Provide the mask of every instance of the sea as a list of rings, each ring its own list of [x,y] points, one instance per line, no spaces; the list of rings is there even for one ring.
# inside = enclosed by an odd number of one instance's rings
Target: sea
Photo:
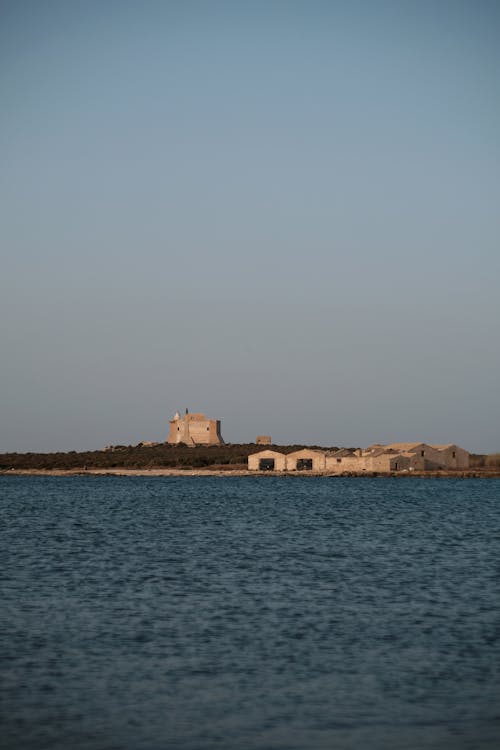
[[[350,750],[490,749],[500,747],[500,480],[451,478],[227,477],[4,477],[0,477],[1,593],[0,632],[0,748],[12,750]]]

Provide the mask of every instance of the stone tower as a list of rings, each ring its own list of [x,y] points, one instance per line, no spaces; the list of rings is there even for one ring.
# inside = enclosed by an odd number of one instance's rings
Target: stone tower
[[[181,417],[178,410],[169,424],[170,428],[167,443],[172,444],[176,444],[183,443],[189,446],[193,447],[197,445],[222,445],[224,442],[221,435],[220,427],[221,423],[220,420],[208,419],[203,413],[189,413],[187,409],[185,415]]]

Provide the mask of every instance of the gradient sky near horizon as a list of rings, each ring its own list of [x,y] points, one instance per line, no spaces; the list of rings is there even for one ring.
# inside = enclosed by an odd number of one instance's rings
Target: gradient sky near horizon
[[[500,43],[500,4],[488,0],[427,2],[350,1],[154,2],[4,1],[0,5],[0,140],[1,342],[0,451],[76,450],[165,439],[172,414],[187,407],[221,420],[226,442],[251,442],[257,434],[270,434],[275,442],[354,446],[401,440],[455,442],[474,452],[500,451]]]

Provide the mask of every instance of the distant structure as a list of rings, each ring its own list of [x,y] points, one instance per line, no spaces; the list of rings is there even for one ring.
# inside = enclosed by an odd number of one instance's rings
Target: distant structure
[[[267,435],[260,435],[256,437],[255,443],[258,445],[271,445],[271,436]]]
[[[352,450],[344,448],[337,451],[323,451],[304,449],[285,454],[277,451],[265,450],[249,455],[248,460],[248,470],[265,471],[310,471],[342,474],[346,473],[379,472],[383,473],[400,472],[464,469],[468,468],[470,455],[467,451],[454,444],[435,445],[413,442],[415,443],[395,443],[387,445],[375,444],[365,449]]]
[[[220,426],[221,424],[219,420],[209,419],[203,414],[199,413],[190,413],[187,408],[183,417],[177,412],[169,423],[169,434],[167,439],[167,443],[172,444],[177,444],[182,443],[188,446],[193,447],[197,445],[222,445],[224,442],[221,435]]]

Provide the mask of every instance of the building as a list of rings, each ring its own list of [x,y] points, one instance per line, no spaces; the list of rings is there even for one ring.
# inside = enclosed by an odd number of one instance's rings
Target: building
[[[219,420],[209,419],[202,413],[189,413],[187,408],[185,414],[182,418],[177,411],[174,417],[169,423],[170,427],[167,443],[172,444],[178,444],[182,443],[188,446],[193,447],[197,445],[222,445],[224,442],[221,435],[221,423]]]
[[[415,442],[413,443],[395,443],[388,445],[375,444],[365,449],[343,449],[336,451],[322,451],[305,449],[286,454],[275,451],[263,451],[248,456],[248,470],[301,471],[311,471],[321,473],[335,474],[373,472],[382,473],[468,469],[470,453],[454,444],[436,445]]]
[[[320,472],[325,470],[326,466],[326,452],[310,449],[302,449],[297,451],[287,454],[286,459],[286,466],[288,471],[313,471]]]
[[[286,455],[280,452],[269,450],[264,450],[248,456],[248,469],[258,471],[286,471]]]
[[[443,445],[419,443],[394,443],[386,446],[377,446],[382,448],[386,451],[392,451],[410,459],[411,466],[416,469],[430,470],[465,469],[469,467],[470,454],[465,450],[454,444],[447,444]]]
[[[272,441],[271,436],[267,435],[260,435],[256,437],[255,443],[258,445],[271,445]]]
[[[394,450],[379,446],[371,451],[353,451],[346,449],[326,454],[326,468],[329,473],[350,473],[375,472],[388,473],[392,472],[413,470],[420,467],[412,465],[409,457],[401,454]]]

